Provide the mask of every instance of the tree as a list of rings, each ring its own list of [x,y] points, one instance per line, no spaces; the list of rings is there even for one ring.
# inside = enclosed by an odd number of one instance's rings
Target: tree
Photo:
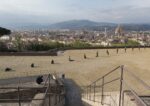
[[[7,29],[0,27],[0,37],[4,35],[10,35],[11,33],[11,31]]]
[[[78,40],[74,42],[70,45],[72,48],[82,48],[91,47],[91,45],[85,42]]]
[[[14,44],[17,50],[18,52],[19,50],[19,52],[23,50],[24,46],[22,39],[21,41],[21,36],[20,35],[16,35],[15,38]]]

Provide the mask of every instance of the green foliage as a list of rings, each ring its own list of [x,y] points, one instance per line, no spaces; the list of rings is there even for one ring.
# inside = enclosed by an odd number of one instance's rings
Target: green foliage
[[[65,48],[72,48],[79,49],[91,47],[91,45],[87,43],[79,41],[76,41],[70,44],[64,44],[57,42],[41,42],[43,43],[36,42],[32,42],[26,45],[28,46],[27,47],[26,46],[27,50],[32,51],[46,51],[51,49],[55,49],[58,48],[56,49]]]
[[[15,41],[13,42],[18,52],[19,50],[19,52],[22,51],[24,48],[24,44],[22,40],[21,41],[21,36],[20,35],[16,35],[15,37]]]
[[[8,49],[5,43],[4,42],[0,42],[0,51],[8,51]]]
[[[0,36],[4,35],[8,35],[11,34],[11,31],[7,29],[3,28],[0,27]]]
[[[139,46],[141,44],[139,42],[131,40],[129,40],[127,44],[133,46],[131,45],[135,46]]]
[[[45,42],[41,43],[37,42],[32,42],[27,45],[27,50],[34,51],[47,51],[47,50],[59,48],[64,47],[64,44],[57,42]]]
[[[115,43],[111,45],[114,46],[119,47],[132,46],[139,46],[141,44],[139,42],[131,40],[127,40],[129,41],[126,43]]]
[[[85,42],[83,42],[78,40],[69,45],[71,48],[80,48],[80,49],[84,48],[91,47],[91,45]]]

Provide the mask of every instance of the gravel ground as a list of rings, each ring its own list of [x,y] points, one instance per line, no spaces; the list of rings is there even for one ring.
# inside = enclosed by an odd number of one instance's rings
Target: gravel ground
[[[141,49],[140,51],[136,48],[133,52],[131,49],[127,49],[127,53],[124,52],[124,49],[119,50],[119,54],[116,54],[116,50],[114,49],[109,50],[111,56],[107,56],[106,51],[107,50],[100,50],[102,49],[94,50],[71,50],[65,51],[63,55],[57,56],[17,56],[19,57],[13,56],[0,56],[0,79],[4,79],[16,77],[28,76],[32,76],[41,74],[54,73],[65,73],[67,77],[75,81],[78,85],[83,86],[88,84],[100,77],[114,68],[120,65],[124,65],[127,69],[131,71],[135,74],[140,78],[144,80],[147,84],[150,84],[150,76],[149,78],[150,72],[150,49],[146,48],[148,49]],[[11,67],[14,71],[10,72],[6,72],[4,71],[6,67]],[[68,61],[69,55],[74,61],[70,62]],[[31,63],[35,63],[35,68],[30,67]],[[97,50],[99,53],[99,57],[96,58],[96,54]],[[88,59],[83,58],[84,53],[86,54],[87,58]],[[55,62],[55,64],[51,64],[51,63],[52,58]]]

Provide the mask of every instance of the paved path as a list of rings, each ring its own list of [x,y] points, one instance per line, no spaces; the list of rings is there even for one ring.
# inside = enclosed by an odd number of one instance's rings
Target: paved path
[[[75,83],[75,82],[69,79],[65,79],[64,81],[66,90],[66,106],[83,106],[81,98],[81,93],[79,88]]]

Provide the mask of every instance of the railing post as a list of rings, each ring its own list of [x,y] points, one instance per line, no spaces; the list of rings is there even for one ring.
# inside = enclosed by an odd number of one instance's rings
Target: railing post
[[[122,95],[122,106],[124,106],[124,98],[125,92],[123,90]]]
[[[89,96],[89,85],[87,88],[88,93],[87,91],[88,95],[87,93],[88,99],[88,101],[90,97]]]
[[[18,102],[19,106],[21,106],[20,97],[20,88],[18,86]]]
[[[56,100],[57,96],[58,95],[54,94],[55,96],[55,105],[57,105],[57,98]]]
[[[89,100],[91,100],[91,84],[90,87],[90,89],[89,98],[90,96]]]
[[[84,99],[85,97],[85,88],[83,86],[83,90],[82,93],[83,91],[82,95]]]
[[[94,83],[94,103],[95,101],[95,87],[96,83]]]
[[[102,106],[103,104],[104,92],[104,77],[102,77],[102,88],[101,88],[102,90],[101,101]]]
[[[124,66],[122,64],[121,68],[121,72],[120,85],[120,89],[119,102],[119,106],[121,106],[121,102],[123,101],[122,98],[122,94],[123,82],[123,74]]]
[[[88,99],[88,85],[87,87],[87,93],[86,91],[87,101]]]
[[[60,104],[60,99],[61,91],[61,87],[62,86],[58,85],[59,90],[58,88],[59,91],[58,96],[58,101]]]
[[[48,76],[48,85],[49,95],[48,93],[49,99],[49,106],[51,106],[50,93],[50,73]]]
[[[84,87],[82,93],[83,91],[83,98],[85,98],[85,89]]]

